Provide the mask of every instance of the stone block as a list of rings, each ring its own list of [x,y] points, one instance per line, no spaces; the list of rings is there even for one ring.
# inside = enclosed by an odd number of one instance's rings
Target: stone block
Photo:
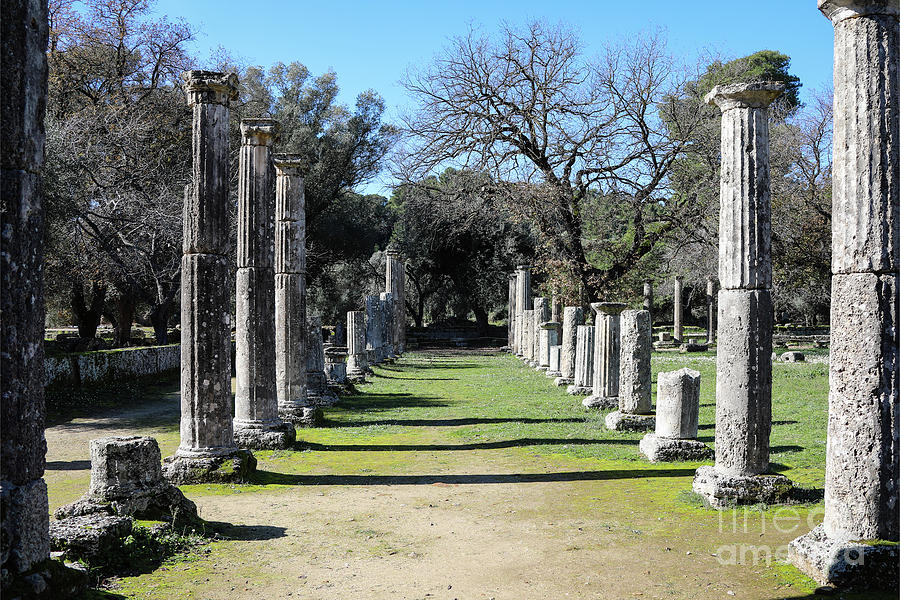
[[[608,429],[619,431],[648,431],[654,429],[656,419],[654,415],[650,414],[633,414],[618,410],[608,414],[605,418],[605,424]]]
[[[789,351],[781,354],[780,358],[781,362],[805,362],[805,356],[802,352],[796,351]]]
[[[684,368],[673,372],[658,372],[657,380],[656,434],[664,438],[692,439],[697,437],[698,427],[699,398],[701,378],[700,372]]]
[[[900,561],[900,545],[893,543],[867,543],[862,541],[836,540],[827,536],[824,525],[819,525],[808,533],[792,541],[788,546],[788,559],[803,572],[821,584],[834,586],[849,591],[880,590],[897,592],[898,586],[897,572]]]
[[[63,552],[67,559],[85,561],[88,565],[99,566],[105,557],[123,551],[123,541],[131,534],[133,527],[133,520],[129,517],[94,514],[70,517],[52,522],[49,527],[52,550]]]
[[[652,462],[689,461],[704,461],[714,458],[713,449],[696,439],[676,439],[663,437],[653,433],[649,433],[642,438],[639,444],[640,451]]]
[[[750,505],[759,503],[770,504],[782,503],[788,500],[793,489],[793,484],[785,476],[773,474],[735,475],[724,472],[713,466],[704,466],[697,469],[692,486],[694,492],[703,496],[713,508],[721,509],[737,505]],[[718,445],[717,443],[716,456],[718,464]]]
[[[208,483],[247,483],[256,469],[257,461],[249,450],[235,449],[218,453],[191,452],[181,449],[172,457],[167,457],[164,462],[163,471],[164,477],[173,484]]]
[[[622,412],[634,414],[648,414],[652,409],[651,398],[651,335],[650,312],[643,310],[625,310],[621,316],[621,339],[620,362],[619,407]]]
[[[2,537],[3,567],[15,573],[26,571],[49,556],[50,548],[48,536],[49,516],[47,487],[43,479],[37,479],[22,485],[15,485],[8,481],[0,481],[0,512],[3,518],[0,527]]]

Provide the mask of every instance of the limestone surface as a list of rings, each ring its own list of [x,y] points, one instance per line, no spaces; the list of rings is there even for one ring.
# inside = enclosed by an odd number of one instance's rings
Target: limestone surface
[[[582,307],[565,307],[563,311],[563,317],[560,362],[560,378],[564,380],[570,379],[574,379],[576,350],[577,342],[577,327],[584,324],[584,313]]]
[[[846,590],[866,590],[873,589],[898,591],[897,566],[900,561],[900,546],[893,544],[866,543],[862,541],[836,540],[826,535],[824,525],[820,524],[808,533],[790,542],[788,549],[788,557],[791,562],[819,583],[831,585]]]
[[[694,492],[704,496],[712,507],[720,509],[736,505],[744,505],[761,503],[770,504],[782,503],[788,500],[793,488],[791,481],[782,475],[765,474],[747,475],[735,475],[723,472],[714,466],[704,466],[697,469],[692,486]],[[718,451],[715,452],[718,460]]]
[[[595,344],[592,395],[582,401],[583,407],[595,409],[606,409],[618,407],[620,364],[620,316],[626,305],[622,303],[608,302],[599,302],[590,304],[596,315],[595,320]]]
[[[779,360],[783,362],[805,362],[805,356],[802,352],[796,351],[789,351],[781,354]]]
[[[698,427],[699,399],[701,377],[699,372],[686,368],[671,372],[659,372],[657,378],[656,435],[663,438],[680,439],[692,439],[697,437]]]
[[[691,461],[702,461],[714,458],[714,451],[704,443],[694,439],[679,439],[663,437],[653,433],[647,433],[639,443],[639,450],[652,462]]]
[[[593,381],[594,352],[595,342],[595,330],[593,326],[587,325],[582,325],[577,327],[577,345],[574,378],[574,383],[567,388],[567,392],[572,395],[584,395],[591,394]]]
[[[617,410],[608,414],[605,418],[605,425],[609,430],[626,431],[648,431],[654,429],[656,419],[655,415],[649,414],[638,414],[628,413],[621,410]]]
[[[651,413],[651,357],[652,347],[650,313],[644,310],[624,310],[621,315],[621,336],[619,398],[618,404],[620,412],[645,415]]]

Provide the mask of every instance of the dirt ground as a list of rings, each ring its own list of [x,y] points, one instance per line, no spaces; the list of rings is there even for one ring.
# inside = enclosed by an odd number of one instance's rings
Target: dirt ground
[[[459,437],[466,424],[454,425],[455,405],[447,407],[447,420],[440,419],[441,402],[433,401],[432,418],[413,427],[300,430],[300,437],[310,443],[305,451],[257,452],[264,484],[243,486],[185,485],[184,492],[197,503],[204,520],[234,524],[226,540],[217,541],[187,557],[168,562],[151,573],[119,580],[111,591],[120,597],[222,599],[249,598],[430,598],[437,599],[624,598],[770,599],[807,597],[811,583],[775,561],[767,567],[763,550],[780,551],[788,541],[808,530],[806,521],[817,518],[805,509],[798,510],[799,528],[771,527],[769,512],[717,513],[673,498],[689,487],[696,464],[676,463],[661,467],[535,451],[526,444],[489,443]],[[172,389],[143,406],[61,424],[46,431],[51,510],[82,495],[89,481],[89,439],[111,435],[152,435],[159,440],[164,457],[177,448],[178,391]],[[413,366],[403,371],[384,373],[366,391],[375,394],[392,379],[415,380],[431,398],[440,398],[440,371],[431,371],[427,379]],[[401,421],[405,410],[401,405],[389,414]]]

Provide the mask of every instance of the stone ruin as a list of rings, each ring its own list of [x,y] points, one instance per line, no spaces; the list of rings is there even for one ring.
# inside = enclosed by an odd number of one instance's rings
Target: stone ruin
[[[576,339],[577,349],[576,351],[573,384],[567,387],[567,393],[571,395],[588,395],[592,392],[594,361],[595,337],[595,328],[590,325],[577,325]]]
[[[563,311],[562,337],[561,342],[559,375],[554,382],[556,386],[567,386],[574,384],[575,367],[577,344],[577,328],[584,324],[584,310],[580,307],[565,307]]]
[[[606,409],[618,407],[619,383],[620,341],[620,316],[626,305],[622,303],[610,302],[598,302],[590,304],[596,315],[595,320],[593,382],[592,394],[581,402],[584,407],[592,409]]]
[[[660,372],[657,376],[657,397],[655,433],[649,433],[643,437],[639,444],[640,451],[652,462],[677,461],[699,461],[713,458],[713,450],[697,439],[698,430],[699,400],[701,376],[699,372],[685,368],[672,372]]]
[[[618,409],[605,417],[605,426],[612,430],[644,431],[655,427],[655,418],[652,412],[651,389],[651,362],[652,340],[650,328],[650,313],[646,311],[625,310],[621,314],[621,331]]]

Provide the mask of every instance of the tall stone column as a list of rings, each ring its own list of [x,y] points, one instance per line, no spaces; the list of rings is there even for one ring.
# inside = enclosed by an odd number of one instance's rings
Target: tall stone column
[[[380,342],[382,336],[380,326],[380,316],[379,312],[380,298],[378,295],[366,295],[365,300],[366,324],[366,341],[367,361],[369,365],[377,364],[381,362],[380,353]]]
[[[563,311],[563,318],[560,365],[560,375],[555,381],[556,386],[569,385],[574,383],[575,360],[576,356],[577,327],[584,323],[584,313],[582,307],[565,307]]]
[[[652,340],[650,328],[650,312],[642,310],[626,310],[621,313],[621,336],[618,410],[607,415],[605,422],[608,429],[617,430],[646,431],[655,428],[655,417],[652,413],[651,388],[651,362]]]
[[[681,275],[676,275],[675,278],[673,298],[673,337],[677,344],[683,343],[683,284]]]
[[[338,401],[338,397],[328,386],[325,370],[325,360],[321,319],[320,315],[310,315],[307,320],[307,353],[306,357],[307,381],[307,396],[309,403],[315,406],[329,406],[334,404]]]
[[[709,276],[707,280],[706,289],[707,317],[707,343],[712,345],[715,341],[715,305],[714,301],[715,297],[715,283],[713,277]]]
[[[735,503],[779,502],[786,498],[791,488],[790,480],[778,475],[769,475],[769,437],[771,425],[771,406],[773,309],[770,290],[772,277],[770,249],[771,243],[770,211],[768,106],[785,89],[781,83],[763,82],[717,86],[706,97],[706,102],[718,105],[722,112],[719,248],[719,321],[717,362],[715,466],[698,468],[693,485],[694,491],[705,496],[713,507],[723,507]]]
[[[524,311],[523,310],[522,319],[522,338],[523,354],[522,359],[527,364],[533,359],[534,351],[533,337],[534,309],[529,309]]]
[[[595,327],[590,325],[581,325],[577,327],[576,342],[576,351],[574,377],[574,383],[567,388],[567,393],[571,395],[587,395],[592,393],[593,387],[593,377],[595,342]]]
[[[643,304],[642,302],[643,310],[650,312],[651,324],[651,336],[652,338],[653,304],[653,289],[651,281],[645,281],[643,285]]]
[[[540,365],[540,338],[541,324],[550,320],[550,304],[548,299],[543,297],[533,298],[533,307],[531,331],[531,339],[533,346],[531,357],[529,362],[529,366],[538,369]]]
[[[44,113],[46,105],[48,20],[47,3],[19,0],[5,0],[0,7],[2,110],[2,126],[0,166],[0,184],[2,188],[0,253],[0,388],[2,395],[0,410],[3,432],[0,442],[0,503],[2,507],[2,541],[3,596],[7,594],[6,583],[12,583],[35,595],[49,584],[39,573],[30,574],[49,558],[50,548],[47,486],[43,479],[45,465],[44,330],[43,242],[44,220],[41,175],[44,159]]]
[[[364,383],[368,368],[366,349],[365,311],[349,311],[347,315],[347,339],[348,345],[347,374],[348,380],[352,383]]]
[[[246,481],[255,468],[256,460],[249,451],[237,449],[233,434],[234,405],[231,393],[231,319],[229,282],[232,274],[228,258],[229,147],[228,143],[229,103],[237,94],[237,76],[208,71],[189,71],[184,74],[188,102],[193,111],[193,166],[192,181],[185,199],[182,270],[181,337],[181,398],[180,445],[174,456],[167,459],[163,474],[175,484],[210,481]]]
[[[516,275],[513,273],[508,276],[508,335],[506,352],[515,353],[515,334],[516,312]]]
[[[285,421],[304,427],[316,425],[321,415],[321,409],[311,405],[307,398],[306,361],[306,302],[305,205],[304,182],[301,170],[303,164],[300,157],[295,155],[275,155],[274,162],[276,171],[275,216],[275,319],[276,383],[278,414]]]
[[[618,407],[620,354],[620,314],[626,307],[625,303],[605,302],[598,302],[590,304],[595,313],[595,344],[593,377],[593,390],[592,395],[584,399],[582,403],[586,408],[606,409]]]
[[[394,355],[401,355],[405,350],[405,331],[406,317],[405,294],[405,266],[400,257],[399,251],[390,248],[387,252],[386,273],[386,291],[392,295],[393,301],[392,307],[393,311],[392,318],[392,343]]]
[[[533,306],[531,287],[531,267],[527,265],[519,265],[516,269],[517,276],[516,285],[516,305],[519,316],[527,310],[531,310]],[[517,348],[517,355],[524,358],[526,354],[523,337],[525,327],[523,323]]]
[[[392,294],[388,292],[382,292],[380,295],[380,309],[382,325],[381,330],[382,335],[381,344],[383,358],[393,360],[396,356],[393,343],[394,325],[394,298]]]
[[[831,333],[829,412],[827,438],[824,523],[788,546],[792,562],[819,582],[866,588],[897,589],[900,489],[900,362],[898,354],[898,294],[900,290],[900,142],[900,5],[891,0],[819,0],[818,7],[834,24],[834,96]]]
[[[236,380],[234,437],[238,447],[254,449],[270,449],[287,448],[294,442],[296,434],[293,425],[279,419],[276,385],[274,247],[275,175],[271,148],[278,131],[278,123],[271,119],[243,119],[241,123],[242,142],[239,157],[237,240],[236,309],[235,344],[236,356]]]

